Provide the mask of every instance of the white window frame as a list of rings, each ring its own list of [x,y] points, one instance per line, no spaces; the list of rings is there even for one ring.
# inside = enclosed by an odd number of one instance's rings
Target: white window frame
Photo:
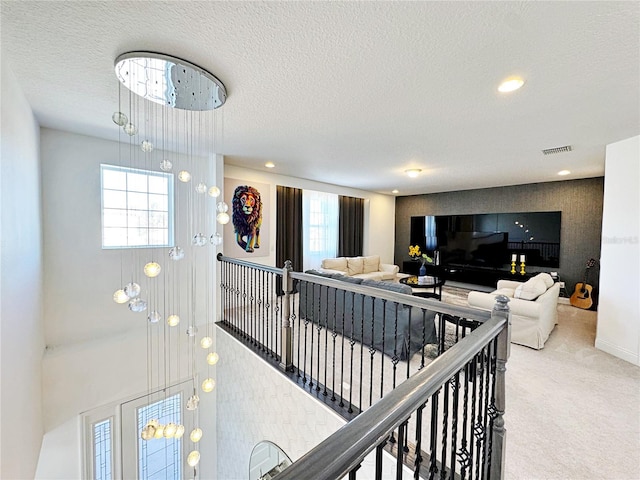
[[[304,189],[303,194],[303,270],[315,269],[320,267],[321,261],[325,258],[331,258],[336,257],[338,248],[338,232],[339,198],[337,194]]]
[[[174,175],[170,173],[139,169],[106,164],[100,164],[101,190],[101,217],[102,249],[154,248],[173,247],[175,242],[174,229],[174,204],[175,200],[174,191]],[[134,209],[129,207],[129,198],[130,194],[162,195],[167,195],[167,227],[156,230],[167,230],[167,243],[149,243],[149,236],[150,228],[148,218],[146,227],[129,226],[129,215],[133,212],[145,212],[147,217],[154,212],[165,212],[165,210],[154,210],[150,209],[147,201],[147,209]],[[111,171],[138,174],[147,176],[147,189],[138,191],[131,189],[127,185],[124,190],[104,188],[104,171]],[[115,227],[105,226],[105,210],[123,210],[126,219],[124,225],[116,227],[126,230],[127,242],[121,245],[105,245],[105,229]],[[105,204],[105,191],[125,193],[125,203],[123,207],[118,208]],[[155,193],[149,192],[149,177],[158,177],[167,179],[167,193]],[[139,243],[131,244],[129,240],[129,234],[140,228],[147,230],[147,242],[143,244]]]
[[[137,409],[178,393],[182,393],[181,411],[182,423],[185,427],[185,433],[182,438],[181,467],[181,479],[189,478],[189,472],[193,470],[186,464],[186,458],[193,446],[189,439],[189,434],[194,427],[192,413],[185,409],[186,401],[194,391],[192,379],[182,381],[164,389],[151,393],[135,396],[128,399],[97,408],[82,414],[83,440],[83,475],[86,480],[94,480],[95,456],[93,429],[94,425],[105,420],[111,420],[111,443],[112,480],[128,479],[129,480],[138,479],[139,455],[138,442],[142,441],[137,427]]]
[[[95,479],[95,453],[94,430],[95,425],[104,421],[109,421],[111,430],[111,478],[114,480],[121,478],[120,474],[121,468],[121,442],[119,410],[113,405],[100,407],[84,414],[82,423],[84,440],[83,445],[83,470],[85,479]]]

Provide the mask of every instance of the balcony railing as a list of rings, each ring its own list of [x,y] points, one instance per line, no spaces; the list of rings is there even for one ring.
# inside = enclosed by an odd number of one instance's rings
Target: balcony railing
[[[394,292],[291,271],[288,267],[278,269],[220,256],[222,311],[220,326],[235,335],[286,373],[303,388],[351,420],[346,426],[295,463],[276,478],[356,478],[359,470],[363,478],[382,478],[383,449],[396,457],[396,478],[402,478],[403,469],[411,464],[414,478],[501,478],[504,452],[504,375],[509,343],[507,297],[501,297],[491,313]],[[371,472],[364,472],[368,464],[362,461],[371,451],[375,458]]]

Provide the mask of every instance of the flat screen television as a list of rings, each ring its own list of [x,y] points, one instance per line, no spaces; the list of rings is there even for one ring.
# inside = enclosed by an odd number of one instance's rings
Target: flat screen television
[[[526,255],[526,265],[551,268],[559,268],[561,220],[561,211],[531,212],[509,213],[430,216],[417,216],[411,217],[410,245],[419,245],[422,251],[431,252],[437,249],[440,253],[440,260],[443,265],[463,265],[496,268],[510,268],[511,255]]]
[[[481,267],[500,268],[509,261],[508,238],[508,234],[504,232],[446,232],[442,247],[439,249],[441,263],[447,265],[455,264]]]

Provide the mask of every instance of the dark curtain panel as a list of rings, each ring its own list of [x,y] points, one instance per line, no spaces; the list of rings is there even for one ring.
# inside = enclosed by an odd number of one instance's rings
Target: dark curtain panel
[[[276,268],[283,268],[286,260],[291,260],[293,270],[297,271],[301,271],[303,267],[302,256],[303,249],[302,248],[302,189],[277,185],[276,212]]]
[[[352,257],[355,256],[361,256],[363,252],[364,210],[364,199],[344,196],[339,196],[339,226],[338,249],[338,256]]]

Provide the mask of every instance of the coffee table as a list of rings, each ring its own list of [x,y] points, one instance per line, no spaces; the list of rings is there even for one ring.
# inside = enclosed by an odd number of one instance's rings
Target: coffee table
[[[431,276],[423,277],[423,281],[419,281],[419,277],[415,276],[410,276],[399,279],[400,283],[410,286],[412,289],[412,295],[427,298],[435,298],[439,300],[441,299],[441,289],[445,282],[443,278]]]

